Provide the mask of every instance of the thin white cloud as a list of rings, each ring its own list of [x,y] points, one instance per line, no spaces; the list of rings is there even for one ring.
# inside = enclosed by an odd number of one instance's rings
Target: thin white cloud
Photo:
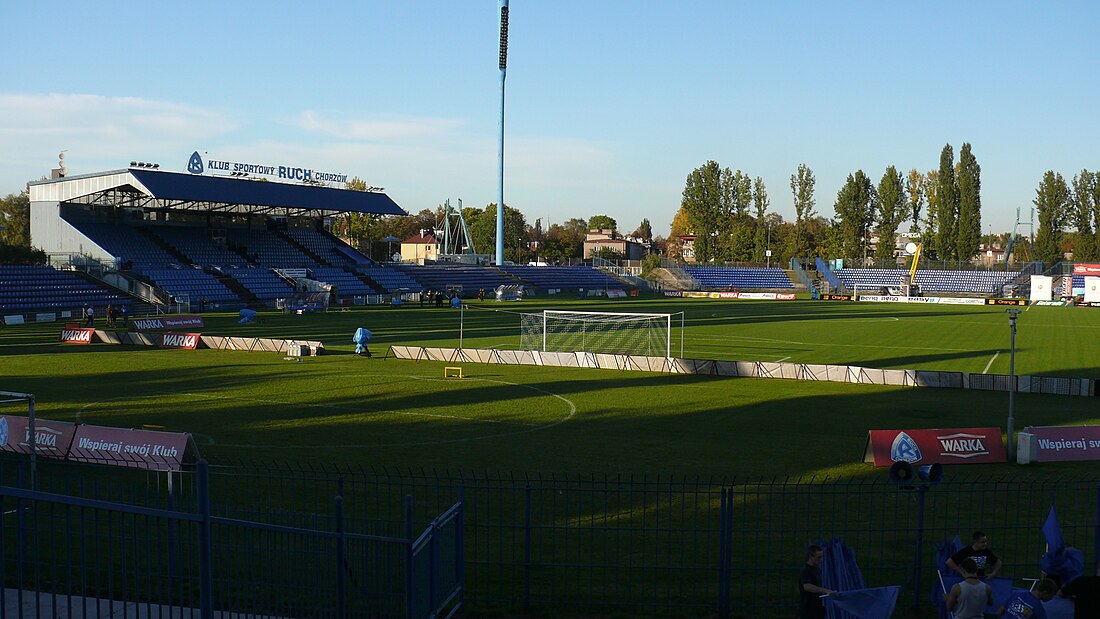
[[[0,151],[0,164],[4,169],[0,181],[6,187],[17,188],[27,181],[39,178],[56,164],[57,152],[69,150],[67,159],[72,173],[87,173],[120,168],[133,158],[148,159],[166,151],[186,150],[201,140],[207,140],[238,130],[242,123],[224,111],[136,97],[118,97],[87,94],[48,94],[0,93],[0,143],[6,147]]]
[[[442,136],[451,133],[466,123],[457,119],[398,117],[382,119],[338,119],[316,111],[306,110],[297,117],[297,126],[308,132],[349,140],[386,142]]]

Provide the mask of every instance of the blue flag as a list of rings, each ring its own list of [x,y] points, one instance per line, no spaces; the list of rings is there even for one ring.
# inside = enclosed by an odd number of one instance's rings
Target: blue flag
[[[1065,544],[1055,510],[1054,506],[1052,503],[1048,516],[1041,529],[1047,543],[1047,552],[1053,555],[1059,554],[1065,550]]]
[[[1053,504],[1048,515],[1041,529],[1048,546],[1040,561],[1040,569],[1061,585],[1065,585],[1083,573],[1083,555],[1080,550],[1066,546],[1055,511]]]
[[[836,595],[824,598],[826,602],[826,607],[832,606],[860,619],[889,619],[893,613],[901,587],[897,586],[887,586],[889,587],[868,588],[837,592]]]

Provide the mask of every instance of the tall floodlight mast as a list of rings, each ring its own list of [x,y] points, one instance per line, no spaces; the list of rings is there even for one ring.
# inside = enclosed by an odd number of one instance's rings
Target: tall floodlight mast
[[[498,161],[498,193],[496,227],[496,251],[495,262],[497,266],[503,265],[504,247],[504,124],[505,102],[505,85],[507,60],[508,26],[509,13],[508,0],[499,0],[500,22],[499,67],[500,102]]]

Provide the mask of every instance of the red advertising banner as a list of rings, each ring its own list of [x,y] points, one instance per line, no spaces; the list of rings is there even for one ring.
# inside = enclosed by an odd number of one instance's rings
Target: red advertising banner
[[[944,429],[888,430],[869,430],[864,462],[873,462],[875,466],[889,466],[898,461],[904,461],[914,465],[940,463],[968,464],[975,463],[997,463],[1006,461],[1006,453],[1000,428],[951,428]]]
[[[180,328],[200,328],[204,326],[203,320],[202,316],[161,316],[153,318],[134,319],[130,321],[132,330],[143,331],[169,330]]]
[[[162,348],[170,348],[194,350],[198,345],[200,334],[182,333],[162,333],[159,346]]]
[[[1029,427],[1024,431],[1035,436],[1036,440],[1033,455],[1034,459],[1040,462],[1059,461],[1075,461],[1100,460],[1100,426],[1067,426],[1063,427]]]
[[[59,341],[63,343],[84,344],[90,344],[95,328],[72,327],[66,326],[60,333]]]
[[[1073,275],[1100,276],[1100,264],[1074,264]]]
[[[72,442],[77,424],[37,418],[35,422],[35,454],[43,456],[64,459]],[[30,453],[29,417],[10,415],[0,416],[0,450],[21,453]]]
[[[76,430],[68,457],[73,461],[124,466],[154,470],[180,470],[188,444],[188,434],[81,425]]]

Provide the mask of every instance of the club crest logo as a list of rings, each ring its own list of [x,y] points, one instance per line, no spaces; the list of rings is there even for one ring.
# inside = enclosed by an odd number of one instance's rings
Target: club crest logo
[[[922,456],[919,447],[914,439],[904,432],[900,432],[895,438],[891,446],[890,454],[891,460],[896,462],[901,461],[907,462],[912,464],[921,460]]]
[[[203,174],[204,170],[204,164],[201,157],[197,151],[194,151],[190,158],[187,167],[187,171],[193,174]]]

